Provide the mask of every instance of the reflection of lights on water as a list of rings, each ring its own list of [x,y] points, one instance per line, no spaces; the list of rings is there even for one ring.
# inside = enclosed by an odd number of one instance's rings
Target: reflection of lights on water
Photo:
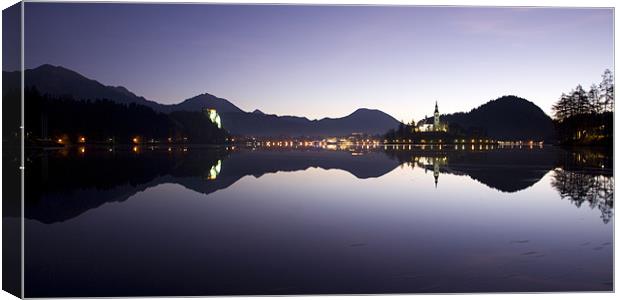
[[[217,165],[212,166],[207,177],[208,180],[215,180],[221,171],[222,164],[221,160],[218,160],[216,164]]]
[[[133,152],[138,153],[139,150],[138,146],[133,146],[132,149]]]
[[[85,147],[80,147],[79,150],[79,152],[83,154],[84,152],[85,154]]]

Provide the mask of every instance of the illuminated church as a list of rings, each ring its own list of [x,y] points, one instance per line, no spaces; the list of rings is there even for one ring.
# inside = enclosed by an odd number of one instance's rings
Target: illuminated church
[[[436,102],[433,119],[425,117],[422,121],[418,122],[417,127],[416,125],[416,130],[422,132],[447,132],[448,128],[447,124],[440,121],[440,114],[438,108],[438,104],[436,100]]]

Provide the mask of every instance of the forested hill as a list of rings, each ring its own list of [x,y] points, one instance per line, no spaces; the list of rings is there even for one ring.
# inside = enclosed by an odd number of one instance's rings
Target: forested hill
[[[188,116],[201,111],[205,108],[215,108],[221,116],[224,128],[229,132],[236,135],[273,137],[278,136],[314,136],[347,135],[354,133],[380,134],[398,126],[399,122],[389,115],[379,110],[361,108],[346,116],[337,118],[325,118],[318,120],[310,120],[304,117],[292,116],[280,116],[259,111],[249,112],[244,111],[228,100],[206,93],[181,101],[176,104],[163,104],[138,96],[126,88],[119,86],[109,86],[84,76],[72,70],[59,66],[43,65],[36,68],[25,70],[25,87],[34,88],[43,95],[49,95],[51,99],[73,99],[77,101],[103,99],[125,105],[134,104],[148,107],[158,113],[184,115]],[[21,78],[20,72],[3,72],[3,79],[6,86],[19,86]],[[102,127],[110,123],[97,124]]]
[[[555,140],[555,132],[552,120],[542,109],[533,103],[525,99],[515,96],[503,96],[495,100],[490,101],[466,113],[461,112],[441,116],[441,120],[448,123],[451,128],[460,127],[466,130],[468,129],[475,128],[482,130],[491,138],[502,140],[540,140],[551,141]]]

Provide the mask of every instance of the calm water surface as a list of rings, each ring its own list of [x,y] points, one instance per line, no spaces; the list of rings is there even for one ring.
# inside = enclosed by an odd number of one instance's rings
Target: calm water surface
[[[595,151],[571,151],[551,147],[528,149],[464,149],[445,146],[441,149],[398,147],[367,149],[236,149],[191,147],[187,148],[72,148],[31,154],[27,164],[27,186],[34,187],[27,191],[25,213],[26,297],[260,294],[487,292],[574,291],[610,291],[613,287],[613,179],[611,155]]]

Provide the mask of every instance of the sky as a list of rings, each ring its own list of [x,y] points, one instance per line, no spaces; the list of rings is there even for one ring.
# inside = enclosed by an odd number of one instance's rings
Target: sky
[[[563,92],[568,92],[579,83],[586,87],[599,82],[605,68],[613,69],[613,10],[602,8],[510,8],[488,7],[231,5],[181,4],[39,3],[27,2],[25,9],[25,66],[30,69],[45,64],[60,65],[107,85],[120,85],[145,98],[167,104],[176,103],[205,92],[227,99],[244,110],[316,118],[346,116],[358,108],[377,108],[401,120],[408,121],[432,115],[436,100],[441,113],[468,111],[488,101],[504,95],[515,95],[528,99],[550,114],[552,105]]]

